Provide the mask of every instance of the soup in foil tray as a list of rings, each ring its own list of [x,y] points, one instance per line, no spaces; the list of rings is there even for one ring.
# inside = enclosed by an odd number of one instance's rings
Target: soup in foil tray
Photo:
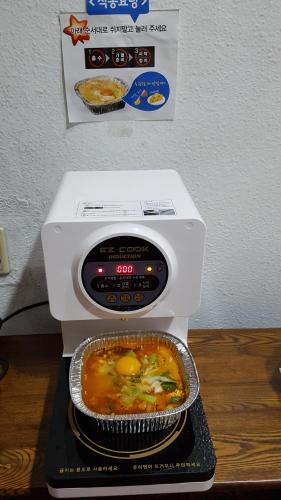
[[[85,361],[81,375],[82,387],[82,397],[85,404],[92,411],[106,415],[135,414],[165,411],[179,406],[187,399],[187,389],[183,380],[180,366],[175,354],[166,343],[146,343],[141,346],[135,344],[121,345],[93,350]]]
[[[120,82],[113,79],[93,79],[91,80],[87,80],[78,84],[77,88],[80,95],[87,103],[94,105],[99,105],[104,104],[111,103],[122,98],[127,92],[126,87]]]

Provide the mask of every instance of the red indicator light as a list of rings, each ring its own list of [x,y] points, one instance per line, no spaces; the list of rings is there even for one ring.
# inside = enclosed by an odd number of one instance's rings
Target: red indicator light
[[[135,271],[135,266],[131,264],[117,264],[115,267],[115,273],[118,274],[125,274],[125,275],[129,274],[133,274]]]
[[[100,266],[98,268],[97,266],[96,273],[96,274],[100,274],[98,275],[104,274],[104,268]]]

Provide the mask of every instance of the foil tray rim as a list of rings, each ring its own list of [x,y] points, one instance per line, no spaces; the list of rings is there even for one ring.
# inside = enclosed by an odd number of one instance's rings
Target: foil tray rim
[[[142,420],[150,421],[156,419],[163,419],[164,421],[169,418],[178,416],[192,405],[196,399],[199,393],[199,379],[195,363],[189,349],[178,337],[166,332],[155,330],[150,331],[134,330],[121,331],[123,332],[114,331],[88,338],[83,341],[75,350],[71,360],[69,375],[69,383],[71,399],[76,408],[85,414],[99,421],[112,423],[117,422],[134,422]],[[108,415],[104,414],[100,414],[89,409],[85,404],[82,398],[81,380],[82,362],[84,353],[87,348],[92,345],[105,340],[116,339],[124,340],[124,337],[144,337],[142,338],[154,337],[161,338],[168,341],[168,343],[173,344],[180,357],[184,367],[184,374],[189,385],[189,392],[186,401],[181,405],[173,409],[160,412],[131,414]]]

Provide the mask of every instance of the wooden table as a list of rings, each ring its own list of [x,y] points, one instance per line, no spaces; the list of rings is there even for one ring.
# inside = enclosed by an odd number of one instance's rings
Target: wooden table
[[[253,491],[270,490],[276,494],[275,498],[281,498],[281,375],[279,371],[281,364],[281,329],[261,330],[196,330],[189,333],[189,344],[198,368],[201,384],[201,392],[217,457],[216,479],[212,490],[207,494],[188,495],[182,494],[176,497],[185,498],[207,499],[237,498],[237,492],[251,491],[251,500]],[[9,372],[0,383],[0,498],[22,495],[48,499],[44,479],[44,453],[52,410],[53,400],[62,348],[61,335],[33,335],[35,336],[0,337],[0,357],[7,357],[10,362]],[[150,498],[167,498],[173,495],[157,495]],[[266,498],[273,498],[266,494]]]

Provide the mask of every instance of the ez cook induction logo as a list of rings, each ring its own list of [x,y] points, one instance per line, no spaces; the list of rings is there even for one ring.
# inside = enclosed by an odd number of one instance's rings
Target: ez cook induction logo
[[[131,246],[129,247],[118,247],[120,248],[114,247],[104,247],[100,248],[100,253],[112,254],[117,252],[122,253],[138,252],[142,253],[149,252],[149,247],[147,246],[134,246],[136,247]]]
[[[90,34],[87,32],[90,31],[88,27],[88,22],[86,19],[79,21],[74,15],[70,15],[69,26],[65,27],[63,31],[63,32],[71,37],[72,41],[72,43],[75,47],[79,41],[84,44],[84,41],[86,41],[90,40]]]

